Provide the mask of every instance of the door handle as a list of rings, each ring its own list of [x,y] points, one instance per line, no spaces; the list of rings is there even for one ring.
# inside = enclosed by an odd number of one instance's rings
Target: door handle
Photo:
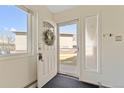
[[[39,53],[39,62],[41,60],[43,63],[43,58],[42,53]]]
[[[77,47],[77,52],[79,52],[79,47]]]

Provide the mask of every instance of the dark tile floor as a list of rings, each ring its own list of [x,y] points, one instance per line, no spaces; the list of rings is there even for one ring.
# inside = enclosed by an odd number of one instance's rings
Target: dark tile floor
[[[43,88],[98,88],[98,86],[86,83],[78,81],[78,79],[73,77],[72,77],[65,75],[59,74],[57,75],[50,81],[45,85],[44,84]]]

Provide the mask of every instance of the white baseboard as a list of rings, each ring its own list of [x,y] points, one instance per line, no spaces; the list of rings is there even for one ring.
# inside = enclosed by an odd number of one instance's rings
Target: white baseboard
[[[51,73],[47,75],[43,78],[43,81],[38,81],[41,83],[38,84],[38,88],[41,88],[42,87],[49,81],[54,77],[55,77],[57,73]]]
[[[37,86],[37,82],[28,87],[29,88],[36,88]]]

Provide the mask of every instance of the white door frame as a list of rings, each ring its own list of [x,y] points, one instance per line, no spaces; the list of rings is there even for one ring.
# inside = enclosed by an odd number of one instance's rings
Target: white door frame
[[[59,39],[59,26],[60,26],[68,24],[76,23],[77,25],[77,32],[76,30],[77,36],[77,47],[78,51],[77,54],[77,67],[78,69],[77,73],[78,71],[77,75],[79,76],[77,76],[79,79],[80,81],[80,75],[81,77],[80,73],[81,75],[81,68],[80,63],[81,65],[80,61],[81,63],[80,58],[80,53],[81,55],[80,50],[80,20],[78,19],[73,19],[75,20],[71,20],[63,22],[57,23],[57,71],[59,74],[59,69],[60,65],[59,62],[60,64],[59,60],[60,62],[60,58],[59,54],[60,56],[60,51],[59,46],[60,48],[59,42],[60,44]]]

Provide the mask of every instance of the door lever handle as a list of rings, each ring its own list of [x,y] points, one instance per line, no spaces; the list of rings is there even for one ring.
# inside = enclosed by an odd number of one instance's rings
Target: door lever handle
[[[79,47],[77,47],[77,52],[79,52]]]
[[[39,53],[39,62],[40,60],[43,61],[43,58],[42,53]]]

